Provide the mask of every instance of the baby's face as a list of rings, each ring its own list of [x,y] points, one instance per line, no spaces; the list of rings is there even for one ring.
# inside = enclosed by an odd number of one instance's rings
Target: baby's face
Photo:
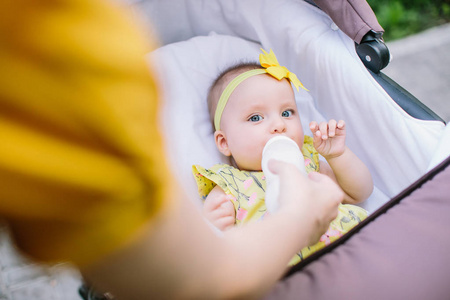
[[[262,74],[251,77],[242,82],[234,91],[231,95],[223,112],[221,120],[221,130],[230,154],[232,155],[239,169],[256,171],[261,170],[262,151],[267,141],[272,137],[276,135],[284,135],[294,140],[300,148],[302,147],[304,136],[293,90],[290,83],[287,79],[278,80],[267,74]]]

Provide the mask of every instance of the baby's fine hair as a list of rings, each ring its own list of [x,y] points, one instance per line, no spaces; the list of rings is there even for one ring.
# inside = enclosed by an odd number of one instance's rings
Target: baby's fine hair
[[[210,117],[212,123],[214,126],[214,116],[218,101],[223,91],[229,83],[236,77],[241,74],[245,72],[253,69],[257,69],[261,68],[261,64],[254,62],[241,62],[224,69],[214,81],[210,87],[208,93],[207,100]]]

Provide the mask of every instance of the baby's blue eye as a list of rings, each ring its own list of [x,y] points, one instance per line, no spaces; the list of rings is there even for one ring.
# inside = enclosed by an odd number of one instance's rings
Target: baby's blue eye
[[[282,112],[282,117],[288,117],[292,116],[292,112],[293,113],[291,110],[287,110]]]
[[[249,121],[253,122],[257,122],[262,120],[262,116],[258,115],[254,115],[250,117],[249,120]]]

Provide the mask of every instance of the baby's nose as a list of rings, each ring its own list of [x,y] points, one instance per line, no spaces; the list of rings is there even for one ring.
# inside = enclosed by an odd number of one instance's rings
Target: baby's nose
[[[277,118],[277,119],[273,121],[271,131],[271,133],[282,133],[286,132],[286,122],[281,118]]]

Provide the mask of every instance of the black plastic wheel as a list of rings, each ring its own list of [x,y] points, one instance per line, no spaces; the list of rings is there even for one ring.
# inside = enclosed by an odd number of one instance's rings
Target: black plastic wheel
[[[377,74],[390,63],[390,54],[388,49],[382,38],[382,33],[378,32],[370,31],[362,39],[360,44],[356,44],[356,51],[361,60],[366,67],[373,72]]]

